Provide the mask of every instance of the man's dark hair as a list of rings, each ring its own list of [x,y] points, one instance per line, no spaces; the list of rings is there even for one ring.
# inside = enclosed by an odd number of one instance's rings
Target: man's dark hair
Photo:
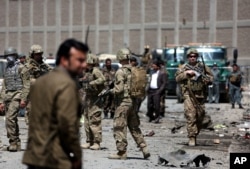
[[[232,66],[234,67],[234,66],[238,67],[239,66],[235,63],[234,62]]]
[[[161,67],[161,64],[160,60],[156,59],[154,60],[153,61],[153,65],[154,63],[157,67]]]
[[[56,65],[57,67],[60,63],[60,59],[63,57],[67,58],[68,60],[70,57],[70,50],[72,47],[82,52],[87,53],[89,49],[87,45],[86,45],[81,42],[74,39],[68,39],[64,41],[59,47],[58,52],[57,50],[56,61]]]
[[[105,61],[106,64],[108,61],[111,62],[111,59],[109,58],[108,57]]]

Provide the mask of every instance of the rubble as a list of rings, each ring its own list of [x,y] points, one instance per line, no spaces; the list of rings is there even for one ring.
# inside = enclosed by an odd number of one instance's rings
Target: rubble
[[[250,121],[250,109],[248,108],[249,109],[245,109],[247,110],[243,112],[243,120],[248,121]]]
[[[212,159],[204,154],[187,154],[185,150],[179,149],[179,150],[167,153],[158,157],[158,164],[161,165],[175,167],[200,167],[200,164],[204,167],[208,165],[211,160]]]

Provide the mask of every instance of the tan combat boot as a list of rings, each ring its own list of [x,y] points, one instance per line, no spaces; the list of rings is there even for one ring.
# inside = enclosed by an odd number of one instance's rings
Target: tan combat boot
[[[86,143],[82,145],[81,146],[82,149],[88,149],[94,144],[87,142],[89,143]]]
[[[147,146],[146,146],[142,148],[141,148],[143,155],[144,159],[148,159],[150,156],[150,154],[147,148]]]
[[[126,151],[120,151],[116,154],[113,154],[108,157],[109,159],[113,159],[126,160],[127,159],[127,155]]]
[[[139,146],[143,154],[144,159],[146,159],[150,157],[150,154],[147,148],[147,145],[145,143],[141,143]]]
[[[17,148],[17,143],[15,142],[14,142],[10,143],[11,144],[7,147],[7,151],[13,152],[17,152],[18,146]]]
[[[21,141],[20,141],[18,142],[17,143],[17,151],[21,151]]]
[[[196,146],[196,137],[190,137],[189,140],[188,145],[191,146]]]
[[[100,144],[98,143],[94,143],[91,147],[90,145],[90,149],[93,150],[100,150]]]

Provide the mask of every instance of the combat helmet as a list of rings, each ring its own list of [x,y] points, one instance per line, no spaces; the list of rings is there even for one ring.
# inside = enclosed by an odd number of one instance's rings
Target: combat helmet
[[[43,54],[43,50],[41,46],[39,45],[35,44],[31,46],[30,52],[30,56],[31,58],[33,54],[35,54],[39,53]]]
[[[16,49],[12,47],[8,47],[8,48],[4,50],[4,55],[5,57],[11,55],[17,56],[17,50]]]
[[[20,53],[18,56],[18,58],[25,58],[27,56],[23,53]]]
[[[126,60],[130,59],[130,53],[129,49],[125,48],[120,49],[117,53],[117,59],[120,60]]]
[[[98,64],[99,62],[99,58],[98,60],[97,56],[93,55],[95,54],[88,53],[87,58],[87,64]]]
[[[190,48],[189,50],[188,48],[187,55],[188,56],[191,54],[196,54],[198,58],[199,54],[198,51],[194,48]]]

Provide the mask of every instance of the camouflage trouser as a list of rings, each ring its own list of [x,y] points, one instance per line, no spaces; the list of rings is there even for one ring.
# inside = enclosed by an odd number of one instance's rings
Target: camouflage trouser
[[[9,143],[16,142],[14,143],[20,142],[19,134],[18,117],[17,119],[19,108],[19,101],[14,100],[10,100],[12,101],[5,102],[6,108],[6,124],[7,136],[9,139]]]
[[[200,106],[197,106],[192,98],[187,95],[185,95],[184,98],[184,111],[187,122],[187,127],[188,137],[196,137],[199,133],[202,127],[203,122],[205,114],[205,108],[204,104],[200,104]]]
[[[146,96],[144,97],[138,98],[135,100],[136,104],[136,112],[139,112],[140,110],[141,105],[144,100],[145,100]]]
[[[105,97],[103,111],[104,109],[104,113],[106,116],[109,111],[110,111],[112,117],[112,112],[113,114],[115,110],[114,101],[114,96],[110,94],[111,95],[108,95]]]
[[[120,151],[126,151],[127,149],[128,142],[127,141],[127,127],[128,127],[133,138],[138,146],[139,147],[145,147],[146,145],[146,143],[143,136],[141,131],[139,127],[140,123],[138,115],[136,112],[136,105],[134,104],[133,106],[131,105],[118,106],[115,112],[114,121],[114,137],[116,142],[117,150]]]
[[[101,110],[100,105],[96,104],[94,106],[94,103],[97,99],[97,97],[92,98],[88,97],[86,99],[86,104],[87,104],[84,110],[84,124],[86,136],[86,142],[97,143],[103,142],[102,141],[102,136],[101,115],[102,111]]]
[[[26,108],[25,117],[25,121],[27,125],[29,124],[30,114],[31,108],[31,104],[32,103],[28,102]]]
[[[77,92],[79,92],[79,94],[81,102],[81,113],[83,114],[84,113],[84,109],[86,106],[86,92],[82,89],[81,89]]]

